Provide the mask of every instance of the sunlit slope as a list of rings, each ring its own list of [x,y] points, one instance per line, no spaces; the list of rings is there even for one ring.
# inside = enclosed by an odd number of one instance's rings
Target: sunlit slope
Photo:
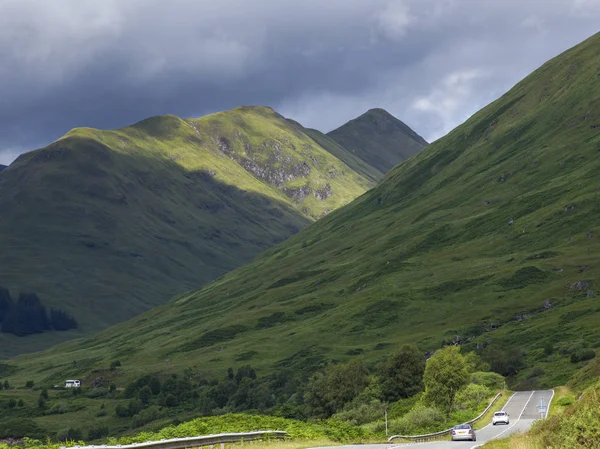
[[[14,361],[28,376],[48,379],[58,375],[84,375],[92,366],[106,366],[109,360],[124,358],[129,374],[179,369],[193,365],[215,372],[249,362],[264,373],[284,366],[309,367],[324,359],[343,359],[360,353],[369,363],[386,356],[390,348],[404,342],[415,342],[424,350],[437,349],[443,341],[459,341],[468,347],[515,348],[525,351],[528,366],[516,380],[528,385],[561,385],[579,365],[568,360],[573,347],[600,347],[600,310],[596,293],[600,263],[600,159],[600,34],[553,59],[454,130],[390,172],[376,188],[252,261],[195,292],[176,297],[169,303],[93,337]],[[87,360],[88,368],[73,369],[67,360]],[[545,356],[543,347],[551,341],[556,351]],[[539,369],[527,376],[534,363]]]
[[[373,183],[355,172],[274,111],[265,107],[244,107],[187,121],[174,116],[153,117],[126,128],[108,131],[79,127],[45,148],[20,156],[0,177],[0,267],[0,285],[10,288],[15,298],[19,290],[36,292],[48,307],[60,307],[73,315],[80,324],[79,332],[49,333],[19,338],[0,333],[0,357],[45,347],[65,338],[96,331],[139,314],[177,294],[198,287],[232,269],[252,260],[257,254],[297,232],[315,219],[361,195]]]

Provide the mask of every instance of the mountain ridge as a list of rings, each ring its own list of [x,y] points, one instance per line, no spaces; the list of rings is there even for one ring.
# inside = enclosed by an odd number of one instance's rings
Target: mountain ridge
[[[375,188],[239,268],[196,291],[176,296],[171,302],[94,336],[32,356],[21,356],[13,362],[32,375],[39,366],[49,366],[43,377],[86,374],[63,364],[50,368],[59,358],[91,358],[94,367],[125,353],[133,370],[164,373],[163,359],[170,360],[169,370],[182,370],[202,360],[207,370],[215,373],[245,361],[264,374],[293,363],[309,369],[316,360],[345,360],[359,353],[370,364],[382,359],[382,349],[405,343],[417,343],[423,351],[432,351],[444,344],[459,344],[495,364],[516,356],[515,367],[500,365],[514,388],[534,388],[563,384],[582,364],[573,352],[600,347],[595,280],[599,275],[600,228],[597,151],[600,147],[600,90],[596,81],[600,73],[599,33],[543,65],[498,99],[451,132],[391,171]],[[543,351],[549,343],[555,348],[550,355]],[[168,341],[160,340],[164,332],[170,335]]]
[[[306,226],[310,222],[365,192],[375,182],[357,174],[302,130],[300,124],[292,128],[284,117],[268,107],[242,107],[194,119],[182,119],[172,115],[151,117],[117,130],[76,128],[43,149],[20,155],[0,179],[0,207],[3,211],[0,236],[3,248],[0,263],[7,268],[0,277],[0,284],[15,294],[20,290],[37,292],[46,305],[64,309],[81,323],[81,331],[33,335],[19,340],[0,333],[1,357],[41,347],[105,327],[161,303],[174,294],[189,290],[221,275]]]
[[[379,170],[383,175],[396,165],[421,151],[429,143],[408,126],[385,110],[380,108],[373,108],[336,129],[326,133],[329,137],[370,166]]]

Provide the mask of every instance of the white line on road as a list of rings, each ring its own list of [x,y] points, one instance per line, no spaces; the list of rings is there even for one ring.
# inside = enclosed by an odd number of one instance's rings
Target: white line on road
[[[504,405],[501,411],[504,411],[506,407],[514,397],[516,394],[516,392],[515,391]],[[487,425],[477,431],[481,431],[492,425],[492,422],[491,422],[487,424]],[[483,445],[478,445],[471,448],[471,449],[482,446]]]
[[[514,427],[520,420],[525,411],[526,408],[529,403],[535,392],[536,391],[532,391],[532,392],[523,408],[521,413],[515,423],[514,423],[509,427],[498,434],[494,437],[489,440],[490,441],[498,438],[505,433]]]
[[[553,398],[555,394],[555,390],[553,388],[552,393],[552,394],[547,407],[545,417],[546,419],[548,416],[548,415],[552,401]]]

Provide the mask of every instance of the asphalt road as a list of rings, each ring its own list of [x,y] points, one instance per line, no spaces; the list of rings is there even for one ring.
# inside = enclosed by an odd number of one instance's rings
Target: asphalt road
[[[396,449],[471,449],[481,446],[486,442],[493,439],[504,438],[513,433],[525,431],[529,429],[534,421],[540,418],[540,414],[537,407],[540,402],[540,399],[544,398],[544,403],[548,406],[553,395],[552,390],[544,390],[540,391],[524,391],[516,392],[509,400],[503,408],[510,416],[510,424],[493,426],[491,423],[484,427],[476,431],[477,442],[466,441],[464,442],[440,441],[421,443],[394,443],[393,441],[387,444],[352,445],[333,447],[336,449]],[[324,448],[314,448],[317,449],[326,449]]]

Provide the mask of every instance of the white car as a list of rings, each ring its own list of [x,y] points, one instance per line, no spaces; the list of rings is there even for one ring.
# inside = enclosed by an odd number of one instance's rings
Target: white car
[[[503,411],[498,411],[500,412],[495,412],[492,419],[492,423],[493,425],[502,424],[509,424],[509,414]]]

